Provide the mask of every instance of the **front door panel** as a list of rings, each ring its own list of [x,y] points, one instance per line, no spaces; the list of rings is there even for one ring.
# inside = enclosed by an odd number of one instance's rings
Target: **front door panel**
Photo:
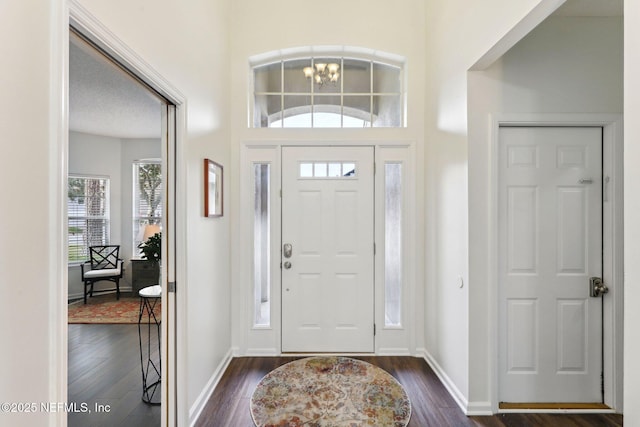
[[[282,196],[282,352],[373,352],[374,265],[373,242],[374,228],[373,147],[283,147]]]

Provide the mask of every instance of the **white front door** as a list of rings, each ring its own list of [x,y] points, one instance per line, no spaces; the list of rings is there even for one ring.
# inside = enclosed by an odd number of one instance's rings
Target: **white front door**
[[[602,402],[601,379],[602,367],[602,297],[590,297],[589,280],[592,276],[602,277],[602,129],[598,127],[501,127],[499,133],[499,337],[499,401],[504,402]]]
[[[374,147],[282,147],[282,352],[374,352]]]

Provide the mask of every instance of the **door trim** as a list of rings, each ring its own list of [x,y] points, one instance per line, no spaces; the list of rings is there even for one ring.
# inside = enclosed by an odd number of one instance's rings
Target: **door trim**
[[[162,270],[163,281],[186,283],[186,258],[176,256],[176,253],[185,253],[186,243],[186,170],[181,165],[185,156],[183,142],[186,138],[186,97],[115,35],[107,27],[75,0],[69,0],[59,13],[63,33],[54,41],[61,44],[54,48],[57,57],[53,60],[53,69],[60,72],[60,76],[52,72],[66,84],[61,94],[55,93],[59,100],[52,108],[52,114],[59,113],[55,118],[61,154],[65,159],[68,153],[67,83],[69,78],[68,61],[69,30],[73,29],[101,50],[150,90],[165,98],[168,104],[164,114],[163,161],[163,168],[168,179],[167,191],[172,191],[175,206],[164,208],[168,214],[164,221],[171,221],[175,228],[163,241],[163,249],[175,263],[163,263]],[[184,401],[179,407],[177,396],[187,396],[186,346],[176,344],[185,337],[186,294],[182,292],[174,294],[163,293],[162,304],[174,310],[162,310],[162,335],[167,338],[162,348],[162,358],[165,362],[167,381],[163,381],[162,398],[163,415],[161,419],[162,427],[187,424],[189,409]],[[63,286],[56,286],[52,293],[56,299],[50,303],[55,320],[52,324],[53,329],[66,331],[63,335],[56,333],[56,341],[50,357],[51,366],[55,367],[57,388],[50,393],[54,402],[67,400],[67,373],[68,365],[66,323],[66,294],[68,290],[66,274],[64,274]],[[57,185],[60,189],[59,211],[62,219],[66,217],[66,181],[67,163],[56,168],[59,178]],[[56,425],[66,425],[66,413],[52,414],[56,417]],[[66,266],[66,251],[59,251],[58,263]],[[168,248],[168,240],[174,236],[172,247]],[[59,302],[64,297],[64,308]],[[60,84],[57,80],[53,88]],[[182,183],[178,189],[176,183]]]
[[[498,236],[499,228],[498,219],[499,207],[498,203],[499,187],[498,166],[499,126],[524,126],[528,127],[545,126],[587,127],[592,126],[603,127],[603,176],[610,176],[608,198],[610,202],[603,205],[603,277],[611,291],[603,303],[603,325],[604,335],[603,344],[604,354],[603,361],[605,397],[605,404],[618,412],[622,412],[623,392],[622,388],[623,368],[623,125],[623,116],[619,114],[498,114],[490,116],[489,140],[491,140],[489,202],[490,210],[489,239],[488,246],[490,250],[489,291],[490,358],[491,362],[490,385],[493,413],[500,413],[498,394],[499,381],[498,358],[499,354],[498,315],[499,300],[498,283],[499,276],[498,263]]]
[[[239,183],[239,196],[236,202],[240,222],[234,230],[238,236],[232,245],[235,262],[232,267],[237,273],[233,286],[237,293],[232,306],[240,320],[234,329],[233,355],[237,357],[248,356],[281,356],[280,254],[281,216],[279,195],[281,147],[332,146],[370,146],[375,148],[375,161],[378,167],[375,179],[375,218],[384,218],[384,193],[380,194],[380,189],[384,187],[384,174],[378,173],[386,162],[401,163],[404,169],[403,188],[403,250],[410,254],[419,254],[404,259],[403,272],[402,325],[393,327],[384,325],[383,254],[384,231],[379,220],[376,224],[375,237],[378,248],[375,258],[375,321],[377,326],[375,340],[375,355],[422,355],[420,332],[424,319],[422,307],[422,291],[417,286],[417,276],[422,270],[418,261],[423,251],[418,246],[422,240],[418,219],[422,207],[416,198],[423,171],[416,166],[418,148],[414,141],[382,138],[373,140],[307,139],[292,137],[292,140],[278,139],[245,139],[239,145],[239,166],[234,173]],[[271,235],[279,237],[272,240],[272,253],[278,255],[272,257],[271,270],[272,291],[271,324],[267,326],[256,326],[253,321],[252,300],[253,279],[251,258],[253,253],[252,217],[253,209],[253,182],[249,169],[253,163],[267,163],[271,165],[272,176],[271,199],[272,214]]]

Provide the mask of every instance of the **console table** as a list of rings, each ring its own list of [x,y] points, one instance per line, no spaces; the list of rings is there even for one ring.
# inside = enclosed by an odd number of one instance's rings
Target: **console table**
[[[155,262],[151,262],[145,259],[131,259],[132,283],[132,289],[133,295],[137,295],[141,289],[149,286],[158,284],[159,272],[159,264]]]
[[[161,393],[159,387],[161,382],[161,312],[157,309],[161,300],[162,288],[158,285],[144,287],[139,291],[140,301],[140,306],[138,326],[143,393],[142,398],[143,402],[154,405],[160,405]],[[154,348],[157,343],[157,354]],[[147,323],[142,323],[144,318]]]

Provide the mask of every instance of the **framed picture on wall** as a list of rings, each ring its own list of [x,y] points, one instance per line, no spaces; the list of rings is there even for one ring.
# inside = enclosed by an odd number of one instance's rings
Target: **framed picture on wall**
[[[209,159],[204,159],[204,217],[219,217],[223,216],[223,166]]]

